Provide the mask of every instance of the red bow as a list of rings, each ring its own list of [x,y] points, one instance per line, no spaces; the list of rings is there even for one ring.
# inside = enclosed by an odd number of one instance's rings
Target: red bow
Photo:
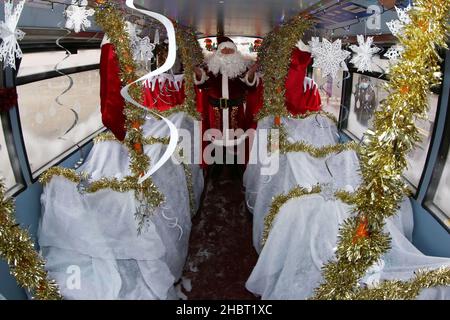
[[[17,101],[18,97],[17,94],[16,87],[12,87],[14,88],[0,88],[0,110],[1,112],[5,112],[17,105]]]

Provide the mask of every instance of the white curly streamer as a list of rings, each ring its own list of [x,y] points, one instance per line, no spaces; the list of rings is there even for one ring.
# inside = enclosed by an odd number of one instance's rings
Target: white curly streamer
[[[134,6],[133,0],[126,0],[126,5],[130,8],[142,13],[155,19],[162,23],[166,29],[169,43],[168,56],[164,64],[160,67],[126,86],[120,91],[125,100],[135,106],[153,114],[157,117],[162,119],[167,125],[170,131],[170,139],[168,147],[162,156],[150,169],[146,174],[139,178],[139,183],[143,183],[147,179],[167,162],[175,151],[177,146],[179,134],[177,129],[173,123],[164,117],[140,104],[131,97],[128,91],[132,84],[145,82],[153,77],[163,73],[171,69],[175,63],[176,59],[176,40],[174,27],[171,21],[163,15],[146,10],[138,9]]]

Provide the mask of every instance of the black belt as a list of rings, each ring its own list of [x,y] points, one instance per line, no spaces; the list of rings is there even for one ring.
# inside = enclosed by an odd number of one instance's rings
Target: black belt
[[[224,109],[230,107],[240,106],[243,104],[244,100],[243,98],[233,99],[227,99],[223,98],[219,99],[211,98],[210,96],[209,101],[209,102],[212,106],[222,108],[220,109]]]

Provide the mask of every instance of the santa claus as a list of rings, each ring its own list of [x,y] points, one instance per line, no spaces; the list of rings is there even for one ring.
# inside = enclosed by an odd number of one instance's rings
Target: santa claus
[[[216,52],[206,60],[207,70],[198,67],[195,70],[196,76],[195,83],[203,91],[207,98],[207,106],[204,115],[207,129],[217,129],[221,131],[223,135],[223,139],[214,139],[213,144],[228,147],[238,145],[246,139],[243,135],[239,140],[229,136],[229,129],[235,130],[240,129],[245,130],[245,113],[244,106],[247,89],[257,85],[258,81],[258,77],[256,73],[258,66],[255,62],[252,66],[252,60],[245,58],[238,50],[234,42],[229,37],[218,37],[218,46]]]

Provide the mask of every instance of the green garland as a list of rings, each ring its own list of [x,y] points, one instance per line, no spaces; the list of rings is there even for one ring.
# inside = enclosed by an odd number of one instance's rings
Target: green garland
[[[258,54],[264,73],[263,79],[264,83],[264,103],[260,111],[254,119],[259,120],[271,115],[276,116],[289,116],[285,104],[285,84],[291,60],[292,49],[303,36],[304,32],[312,26],[311,20],[302,14],[293,18],[282,27],[271,32],[265,37],[262,45]]]

